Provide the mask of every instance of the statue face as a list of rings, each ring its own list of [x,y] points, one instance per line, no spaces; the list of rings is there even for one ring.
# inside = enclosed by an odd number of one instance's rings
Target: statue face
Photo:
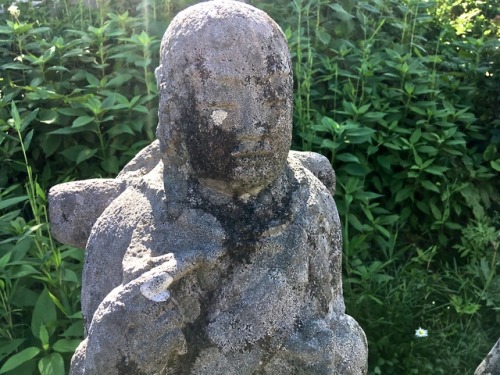
[[[291,138],[291,116],[290,79],[288,75],[278,72],[263,76],[242,76],[236,73],[229,75],[225,72],[220,74],[212,71],[201,85],[192,84],[192,94],[190,102],[191,113],[185,114],[186,121],[184,129],[184,139],[195,178],[228,192],[241,194],[258,190],[273,181],[281,171],[289,150]]]
[[[160,121],[157,134],[161,142],[165,162],[170,178],[174,175],[188,176],[219,190],[234,194],[254,193],[275,180],[284,166],[291,141],[292,111],[292,82],[290,56],[285,36],[279,27],[265,13],[239,2],[203,2],[176,17],[169,27],[162,41],[160,65],[157,71],[160,99]]]

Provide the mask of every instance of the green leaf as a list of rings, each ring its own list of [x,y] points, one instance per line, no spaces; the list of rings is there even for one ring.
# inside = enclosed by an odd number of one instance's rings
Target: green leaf
[[[498,160],[492,160],[490,163],[491,167],[495,170],[500,172],[500,159],[496,159]]]
[[[58,112],[64,115],[69,116],[85,116],[86,114],[86,113],[83,109],[79,108],[58,108],[57,111]]]
[[[443,176],[443,173],[447,171],[450,168],[438,166],[430,166],[426,168],[423,169],[428,173],[433,174],[439,176]]]
[[[43,358],[38,362],[38,368],[41,375],[65,375],[64,362],[62,356],[58,353],[53,353]]]
[[[107,172],[112,173],[118,173],[119,169],[119,162],[118,158],[114,155],[110,156],[112,157],[108,157],[103,161],[101,163],[102,168]]]
[[[40,353],[40,349],[35,347],[29,347],[18,353],[9,358],[0,369],[0,374],[5,373],[18,367],[24,363],[35,357]]]
[[[334,11],[334,16],[341,21],[350,21],[354,16],[350,14],[339,4],[331,4],[327,5]]]
[[[484,279],[487,280],[488,280],[491,274],[491,270],[487,259],[481,257],[480,266]]]
[[[379,216],[378,219],[379,224],[384,225],[392,225],[396,223],[400,218],[400,216],[398,215],[387,215],[383,216]]]
[[[434,203],[430,202],[429,204],[433,217],[438,221],[442,219],[442,215],[440,211]]]
[[[8,253],[4,255],[0,258],[0,268],[4,268],[10,261],[12,254],[10,251],[9,253]]]
[[[335,156],[335,158],[341,161],[346,162],[353,162],[359,164],[361,164],[359,158],[354,155],[350,153],[343,153]]]
[[[397,203],[403,201],[409,198],[410,197],[412,197],[414,192],[413,189],[408,188],[404,188],[397,191],[395,199],[396,204]]]
[[[14,279],[18,279],[31,275],[39,275],[40,271],[35,268],[34,267],[29,265],[23,264],[18,269],[17,268],[15,274],[11,277]]]
[[[0,34],[12,34],[13,32],[11,27],[4,26],[0,26]]]
[[[66,127],[59,129],[48,133],[48,134],[53,135],[66,135],[78,133],[90,130],[89,127],[75,127],[77,128],[69,127]]]
[[[43,138],[43,140],[40,145],[42,149],[47,157],[53,155],[57,150],[61,144],[62,142],[62,137],[58,136],[54,136],[46,135]]]
[[[25,137],[23,141],[24,146],[25,150],[28,150],[31,143],[34,132],[34,129],[31,129]]]
[[[66,337],[82,337],[84,332],[83,324],[83,320],[78,320],[66,329],[61,335],[61,336]]]
[[[81,151],[80,152],[75,159],[76,164],[79,164],[84,161],[89,159],[97,153],[97,149],[85,149]]]
[[[426,111],[424,111],[426,110],[415,106],[410,105],[409,108],[414,112],[420,115],[425,116],[427,115]]]
[[[389,239],[391,238],[391,235],[389,231],[385,228],[380,225],[376,224],[375,223],[375,228],[384,236]]]
[[[18,348],[25,340],[26,339],[12,339],[14,340],[9,340],[0,344],[0,361],[8,355],[10,354]]]
[[[69,315],[64,307],[57,297],[55,296],[49,291],[49,296],[56,306],[67,316]]]
[[[90,87],[98,87],[100,86],[100,82],[98,78],[92,74],[87,72],[86,75],[87,82],[88,82]]]
[[[420,128],[417,128],[413,133],[410,138],[410,143],[413,144],[417,143],[420,138],[422,133]]]
[[[48,332],[46,328],[43,324],[41,324],[39,334],[39,338],[42,344],[42,347],[44,351],[47,351],[49,348],[49,336]]]
[[[26,201],[28,198],[28,196],[24,195],[22,196],[16,197],[3,200],[0,201],[0,210],[14,205],[18,203]]]
[[[419,168],[422,167],[422,163],[423,163],[422,159],[418,154],[417,150],[414,148],[412,148],[414,159],[416,164]]]
[[[22,121],[20,130],[23,131],[24,131],[29,124],[35,119],[39,111],[39,109],[38,108],[33,111],[29,111],[27,115],[22,119]]]
[[[347,165],[342,165],[342,167],[338,169],[347,172],[347,174],[351,176],[364,177],[368,172],[364,167],[359,164],[349,163],[345,164]]]
[[[23,64],[21,63],[16,62],[12,63],[9,63],[1,65],[2,69],[21,70],[27,70],[32,69],[31,67]]]
[[[420,145],[418,146],[417,147],[417,151],[420,153],[427,154],[430,156],[434,156],[438,153],[438,149],[432,146],[428,145]]]
[[[104,109],[108,109],[108,110],[113,106],[116,101],[116,95],[113,93],[111,93],[105,98],[101,104],[101,107],[104,111]]]
[[[153,61],[149,58],[145,59],[139,59],[135,61],[134,60],[134,65],[138,67],[147,68],[152,62]]]
[[[415,89],[415,85],[414,84],[410,82],[406,82],[404,85],[404,88],[407,93],[411,96],[413,93]]]
[[[19,112],[15,103],[15,101],[12,101],[11,104],[11,115],[14,121],[14,128],[19,131],[21,128],[21,120]]]
[[[451,222],[445,222],[445,226],[450,229],[455,230],[461,230],[463,227],[459,224]]]
[[[124,123],[120,123],[108,129],[107,133],[114,137],[114,136],[118,136],[124,134],[136,135],[135,134],[134,132],[128,124]]]
[[[131,80],[133,77],[131,74],[127,73],[122,73],[112,79],[106,84],[106,88],[110,88],[122,86],[125,83]]]
[[[349,138],[355,137],[359,137],[369,139],[372,134],[376,133],[376,130],[370,128],[359,126],[351,128],[348,128],[346,132],[346,136]]]
[[[82,145],[77,145],[69,148],[61,152],[61,154],[70,160],[78,164],[92,157],[97,151],[97,149],[90,149],[86,146]]]
[[[45,287],[43,291],[40,295],[35,305],[32,316],[31,328],[33,336],[40,339],[40,326],[45,325],[48,329],[49,334],[53,333],[56,320],[57,322],[56,310],[55,306],[51,298],[50,298],[48,290]]]
[[[422,186],[426,189],[438,193],[440,192],[439,188],[433,183],[430,181],[426,180],[421,182]]]
[[[10,253],[12,254],[12,260],[15,261],[21,261],[24,257],[32,245],[33,244],[33,240],[31,236],[23,236],[16,244],[12,249]]]
[[[146,114],[149,114],[150,112],[145,106],[141,105],[136,105],[138,106],[135,106],[131,109],[134,111]]]
[[[88,124],[93,121],[94,121],[94,117],[88,116],[81,116],[79,117],[73,121],[72,126],[72,128],[76,128]]]
[[[58,119],[58,115],[57,111],[49,109],[43,109],[39,112],[38,119],[39,121],[46,124],[50,124],[54,123]]]
[[[364,123],[366,121],[371,122],[376,122],[382,120],[387,114],[388,113],[380,112],[367,112],[369,113],[365,113],[362,117]]]
[[[53,346],[53,350],[62,353],[73,353],[81,342],[81,340],[79,339],[61,339],[57,341],[56,341]]]
[[[325,45],[328,45],[329,41],[330,43],[331,38],[330,34],[322,28],[321,27],[318,31],[317,36],[320,41]]]
[[[363,226],[361,222],[359,221],[357,217],[350,213],[348,215],[348,223],[354,227],[357,230],[361,232],[363,232]]]
[[[65,67],[60,65],[55,65],[57,66],[52,66],[48,68],[47,67],[47,71],[54,71],[58,72],[62,71],[66,72],[70,72],[70,70]]]
[[[332,151],[337,149],[338,144],[335,142],[329,139],[323,139],[322,143],[321,144],[321,148],[325,148],[326,149],[332,150]]]

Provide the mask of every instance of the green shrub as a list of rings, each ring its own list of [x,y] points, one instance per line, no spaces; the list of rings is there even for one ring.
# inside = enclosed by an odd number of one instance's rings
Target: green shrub
[[[498,247],[500,190],[498,180],[499,163],[498,88],[499,31],[494,19],[499,3],[483,5],[490,17],[460,17],[469,7],[452,19],[443,17],[449,4],[445,2],[391,1],[295,1],[284,12],[267,3],[258,3],[281,21],[289,39],[295,65],[295,146],[299,149],[319,151],[329,157],[337,175],[337,202],[344,228],[344,285],[347,309],[362,325],[368,337],[370,352],[370,374],[471,373],[498,338],[499,304]],[[420,326],[429,329],[429,338],[411,337]]]
[[[93,177],[112,176],[145,145],[153,140],[156,123],[156,85],[152,69],[157,66],[159,38],[145,33],[143,18],[114,13],[104,14],[103,9],[92,11],[80,6],[74,9],[67,6],[55,7],[48,2],[36,9],[19,4],[20,12],[4,13],[0,27],[0,63],[2,74],[0,84],[0,298],[0,374],[64,374],[69,367],[69,360],[83,334],[80,300],[83,251],[54,243],[49,233],[46,194],[49,187],[63,181]]]

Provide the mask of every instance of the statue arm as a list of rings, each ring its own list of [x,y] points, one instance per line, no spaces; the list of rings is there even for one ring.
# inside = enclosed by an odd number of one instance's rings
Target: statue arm
[[[145,148],[125,166],[115,179],[95,179],[80,181],[76,181],[55,185],[49,192],[49,213],[52,235],[60,242],[81,248],[85,248],[89,235],[94,224],[103,212],[128,186],[148,173],[160,162],[159,142],[155,141]]]
[[[214,258],[208,258],[196,250],[176,258],[173,253],[151,258],[150,264],[153,268],[112,290],[101,303],[94,314],[87,337],[74,355],[71,375],[82,375],[99,374],[116,375],[128,373],[142,373],[147,374],[160,373],[170,361],[186,352],[186,340],[182,329],[196,318],[196,308],[193,312],[193,306],[200,303],[196,299],[197,293],[188,293],[184,295],[171,295],[171,290],[177,282],[195,272],[198,267]],[[214,257],[220,256],[221,252],[213,252]],[[190,282],[189,290],[193,291],[193,286]]]
[[[182,329],[185,324],[184,317],[175,300],[168,295],[168,286],[174,281],[175,267],[173,262],[165,262],[165,264],[154,268],[131,281],[112,290],[100,304],[93,317],[87,337],[82,345],[78,349],[72,363],[71,375],[96,375],[100,374],[115,375],[134,373],[148,374],[159,373],[173,357],[186,353],[186,344]],[[155,289],[157,298],[163,293],[163,297],[155,299],[149,294],[151,290],[144,292],[145,285],[149,289]]]
[[[81,248],[85,248],[89,236],[93,225],[102,213],[109,205],[115,199],[125,190],[126,186],[123,181],[114,179],[90,179],[92,180],[76,181],[56,185],[49,190],[49,214],[52,235],[59,241],[66,244]]]

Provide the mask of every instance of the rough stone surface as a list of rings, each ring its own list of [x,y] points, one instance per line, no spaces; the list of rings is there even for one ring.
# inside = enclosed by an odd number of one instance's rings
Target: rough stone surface
[[[114,179],[93,179],[91,180],[70,182],[58,185],[52,188],[49,193],[49,213],[51,220],[52,235],[61,242],[77,247],[84,248],[92,228],[98,217],[102,214],[104,210],[114,199],[118,197],[125,188],[125,184],[122,181]]]
[[[499,339],[488,354],[475,371],[474,375],[500,375],[500,339]]]
[[[335,188],[335,177],[327,160],[313,153],[288,152],[291,139],[292,81],[290,58],[285,37],[280,29],[265,13],[245,4],[231,1],[210,1],[188,8],[173,20],[162,41],[160,65],[157,70],[160,98],[160,121],[158,127],[158,141],[145,149],[111,182],[103,181],[101,190],[83,193],[71,184],[58,186],[51,190],[51,217],[54,233],[68,232],[68,238],[79,236],[79,244],[86,243],[82,298],[86,337],[72,358],[71,375],[160,374],[164,375],[253,374],[366,374],[367,348],[365,335],[359,325],[345,313],[341,280],[341,235],[339,219],[332,193]],[[88,194],[87,204],[69,208],[70,196]],[[90,234],[86,239],[77,217],[82,217],[85,229],[94,220]],[[89,198],[101,194],[110,201],[107,206]],[[70,214],[74,220],[59,219]],[[94,184],[79,182],[90,189]]]

